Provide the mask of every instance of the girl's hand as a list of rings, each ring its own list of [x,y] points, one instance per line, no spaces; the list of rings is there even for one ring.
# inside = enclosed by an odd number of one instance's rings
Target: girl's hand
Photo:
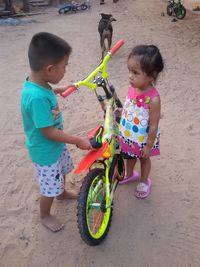
[[[149,158],[150,157],[151,149],[150,147],[145,146],[142,151],[141,154],[142,154],[142,158]]]
[[[121,117],[122,112],[123,108],[116,108],[114,112],[117,117]]]

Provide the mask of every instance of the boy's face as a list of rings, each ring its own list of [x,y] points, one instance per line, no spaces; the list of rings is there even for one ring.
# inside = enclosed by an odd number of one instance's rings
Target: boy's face
[[[66,66],[68,65],[69,56],[64,56],[64,57],[61,61],[56,64],[52,65],[48,65],[46,68],[47,73],[48,81],[49,82],[53,84],[56,84],[60,82],[64,76],[66,70]]]

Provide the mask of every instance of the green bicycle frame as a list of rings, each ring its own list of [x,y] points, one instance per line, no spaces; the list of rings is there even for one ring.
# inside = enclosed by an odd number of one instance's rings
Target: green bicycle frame
[[[106,195],[106,208],[112,207],[111,206],[113,199],[114,192],[117,185],[117,181],[115,179],[111,192],[110,190],[109,173],[113,158],[115,154],[115,138],[114,140],[115,132],[115,127],[113,111],[114,111],[114,101],[113,97],[108,100],[107,101],[106,106],[106,110],[104,124],[104,134],[102,138],[102,143],[108,143],[108,147],[107,150],[110,155],[107,159],[104,160],[104,164],[106,165],[105,172]],[[98,187],[102,185],[99,183],[96,188],[97,192],[98,191]],[[95,195],[95,190],[94,193]]]
[[[115,179],[111,192],[110,190],[109,173],[110,169],[115,153],[115,147],[116,143],[114,138],[115,134],[114,109],[114,99],[112,96],[111,98],[106,100],[106,110],[104,124],[104,134],[102,138],[102,143],[106,143],[108,144],[107,151],[104,152],[107,152],[109,156],[104,160],[105,166],[106,164],[105,173],[106,195],[106,208],[110,208],[112,203],[114,192],[117,185],[117,181]],[[79,81],[75,83],[71,86],[66,88],[66,89],[62,94],[63,98],[67,96],[79,88],[79,86],[83,85],[90,88],[91,90],[95,90],[97,88],[97,84],[94,81],[94,77],[98,74],[101,73],[101,77],[105,80],[108,76],[107,69],[107,64],[112,55],[114,55],[119,48],[124,44],[124,40],[119,40],[115,45],[106,55],[100,65],[91,73],[90,73],[88,77],[83,80]],[[95,192],[101,184],[99,182],[96,189],[93,193],[95,194]],[[93,80],[91,83],[92,78]]]
[[[112,52],[108,52],[104,58],[104,59],[100,65],[85,79],[76,83],[75,84],[76,87],[80,87],[78,86],[83,85],[88,87],[92,90],[95,90],[97,87],[98,86],[94,83],[90,82],[99,72],[103,73],[101,74],[103,79],[106,79],[108,77],[107,68],[107,63],[109,60],[112,54],[110,53]]]
[[[83,80],[79,81],[75,83],[71,86],[66,88],[66,89],[62,94],[63,97],[65,97],[69,95],[74,91],[78,89],[80,85],[83,85],[90,88],[91,90],[95,90],[97,87],[97,85],[93,82],[90,81],[99,73],[101,73],[102,78],[105,79],[108,77],[107,68],[107,63],[111,57],[111,56],[115,54],[124,43],[124,41],[123,40],[119,40],[114,46],[106,55],[101,63],[93,72],[89,74],[89,76]]]
[[[113,194],[114,190],[113,191],[112,189],[112,194],[111,196],[109,185],[109,172],[115,152],[115,141],[113,137],[114,135],[115,137],[115,128],[113,114],[114,110],[113,109],[114,101],[113,96],[111,99],[107,100],[106,109],[105,119],[104,124],[104,134],[102,138],[102,143],[106,142],[110,145],[108,147],[110,151],[110,157],[103,162],[106,164],[105,180],[106,188],[106,208],[110,207],[112,203],[113,198]],[[114,184],[114,188],[115,190],[116,184]]]

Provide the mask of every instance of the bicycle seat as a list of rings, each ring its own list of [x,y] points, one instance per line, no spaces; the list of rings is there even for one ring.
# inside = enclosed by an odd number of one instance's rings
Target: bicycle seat
[[[97,127],[90,132],[89,136],[90,140],[89,138],[91,144],[93,148],[100,148],[102,145],[102,140],[103,130],[104,130],[103,126],[99,126]]]

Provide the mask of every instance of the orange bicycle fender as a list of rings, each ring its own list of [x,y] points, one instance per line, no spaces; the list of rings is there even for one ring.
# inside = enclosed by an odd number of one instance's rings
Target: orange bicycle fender
[[[102,156],[103,156],[104,152],[106,151],[108,147],[108,143],[106,142],[104,143],[103,143],[101,148],[90,151],[82,160],[78,165],[75,170],[74,173],[79,174],[83,172],[84,171],[88,170],[91,165],[93,164],[96,159]]]

